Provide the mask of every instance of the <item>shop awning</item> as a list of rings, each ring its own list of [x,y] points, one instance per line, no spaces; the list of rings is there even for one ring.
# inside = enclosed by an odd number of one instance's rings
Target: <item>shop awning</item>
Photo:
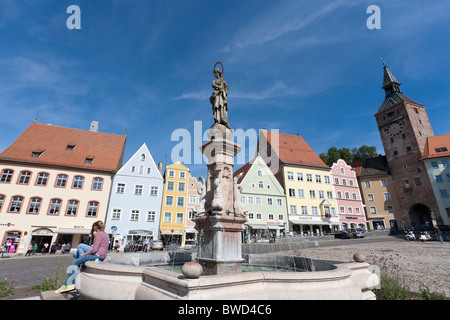
[[[285,228],[285,227],[280,225],[266,224],[247,224],[247,226],[248,226],[255,230],[265,230],[269,229],[274,230],[280,230]]]
[[[89,235],[91,231],[90,229],[69,228],[68,228],[60,228],[55,231],[55,233],[64,234],[76,234]]]
[[[184,235],[184,230],[173,230],[175,229],[169,230],[163,230],[162,228],[161,233],[161,234],[168,235]]]
[[[309,225],[329,225],[329,222],[327,221],[323,221],[313,220],[312,217],[289,217],[289,221],[294,224]],[[339,225],[340,222],[338,221],[332,221],[332,225]]]

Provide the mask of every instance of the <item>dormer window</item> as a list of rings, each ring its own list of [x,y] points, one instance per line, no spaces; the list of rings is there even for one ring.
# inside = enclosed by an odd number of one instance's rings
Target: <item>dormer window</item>
[[[86,157],[85,162],[85,164],[92,164],[94,160],[95,157],[91,156],[87,156],[89,157]]]
[[[72,144],[68,144],[70,145],[67,145],[66,150],[69,151],[73,151],[74,150],[76,145]]]
[[[31,157],[34,158],[38,158],[46,151],[44,150],[36,150],[32,152]]]

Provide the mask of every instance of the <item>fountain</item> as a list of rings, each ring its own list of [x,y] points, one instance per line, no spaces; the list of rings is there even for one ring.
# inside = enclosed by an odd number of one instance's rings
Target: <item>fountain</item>
[[[187,300],[210,299],[238,300],[253,299],[372,299],[376,297],[369,288],[379,283],[377,276],[369,271],[369,265],[363,261],[348,263],[334,264],[324,261],[292,256],[242,253],[242,234],[248,209],[240,201],[240,187],[237,183],[239,177],[233,178],[233,166],[234,158],[240,151],[240,146],[231,140],[233,132],[228,121],[228,107],[227,103],[228,87],[223,77],[223,66],[219,61],[214,67],[213,93],[210,99],[213,108],[214,122],[208,134],[209,141],[200,147],[208,160],[208,167],[207,179],[199,190],[201,200],[194,218],[199,235],[199,242],[197,253],[164,251],[160,253],[146,253],[126,255],[112,255],[103,263],[88,262],[86,271],[80,274],[76,282],[76,288],[83,297],[89,299],[152,299],[183,299]],[[157,268],[157,264],[183,264],[182,273]],[[250,272],[242,272],[243,265],[264,266],[265,268]],[[290,272],[271,272],[265,267],[285,268]]]

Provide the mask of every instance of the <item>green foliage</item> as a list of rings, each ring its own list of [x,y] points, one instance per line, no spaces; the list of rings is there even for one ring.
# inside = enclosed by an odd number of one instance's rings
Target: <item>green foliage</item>
[[[394,255],[384,256],[380,256],[373,254],[368,255],[367,260],[368,263],[376,265],[380,268],[380,289],[372,289],[376,296],[377,300],[446,300],[447,298],[445,294],[431,291],[428,286],[422,283],[420,285],[419,293],[415,293],[410,290],[407,277],[400,267],[397,261],[403,259],[398,253]]]
[[[52,277],[43,277],[43,281],[41,285],[37,285],[32,287],[32,289],[41,291],[42,292],[54,290],[56,290],[61,287],[64,283],[66,278],[66,274],[65,274],[63,269],[58,265],[57,269],[54,276]]]
[[[339,149],[335,147],[330,147],[327,152],[328,153],[323,153],[318,156],[329,166],[331,166],[340,159],[343,159],[347,164],[354,161],[367,159],[378,156],[378,154],[375,146],[370,146],[364,145],[358,148],[349,149],[344,147]]]
[[[0,297],[5,297],[10,296],[14,294],[13,286],[14,282],[12,279],[12,281],[8,280],[5,278],[4,280],[0,280]]]

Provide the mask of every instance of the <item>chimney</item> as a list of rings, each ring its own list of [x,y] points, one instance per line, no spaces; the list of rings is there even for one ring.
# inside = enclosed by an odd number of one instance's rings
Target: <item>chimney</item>
[[[162,176],[163,165],[163,163],[161,160],[158,165],[158,169]]]
[[[99,126],[99,122],[97,121],[92,121],[90,127],[90,131],[94,132],[98,132]]]

